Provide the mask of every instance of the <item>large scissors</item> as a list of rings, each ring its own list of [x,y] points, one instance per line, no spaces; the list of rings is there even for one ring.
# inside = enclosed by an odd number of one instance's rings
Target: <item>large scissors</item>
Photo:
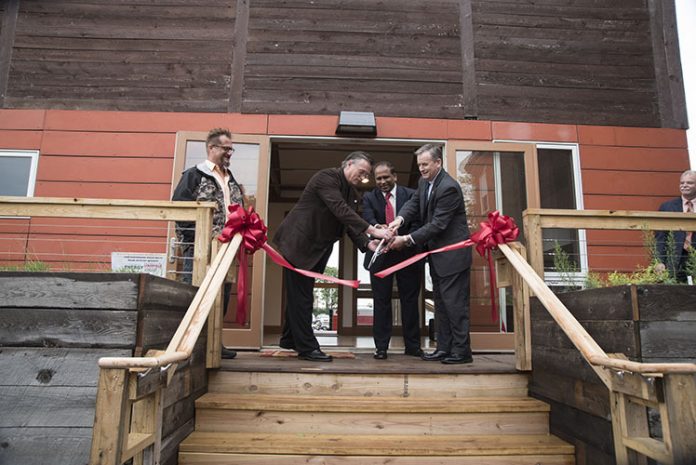
[[[367,268],[370,269],[378,257],[384,253],[385,239],[382,239],[379,243],[369,263],[368,264]]]

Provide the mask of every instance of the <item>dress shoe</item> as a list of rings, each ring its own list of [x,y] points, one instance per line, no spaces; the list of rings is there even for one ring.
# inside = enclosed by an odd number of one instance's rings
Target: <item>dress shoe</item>
[[[427,361],[440,361],[444,359],[449,356],[450,356],[450,353],[441,350],[437,350],[431,353],[424,353],[421,357],[422,360]]]
[[[387,350],[377,349],[373,355],[374,359],[380,360],[384,360],[387,359],[388,355],[387,354]]]
[[[419,348],[406,348],[404,352],[404,354],[409,356],[420,357],[423,355],[423,351]]]
[[[331,362],[334,358],[331,356],[326,354],[319,349],[315,349],[315,350],[307,352],[300,353],[298,356],[299,359],[311,361],[322,362]]]
[[[221,349],[221,358],[224,359],[233,359],[237,356],[237,352],[233,350],[229,349],[228,349],[223,346]]]
[[[441,360],[441,363],[446,364],[467,364],[473,362],[473,358],[470,354],[466,355],[462,354],[452,353],[446,357]]]

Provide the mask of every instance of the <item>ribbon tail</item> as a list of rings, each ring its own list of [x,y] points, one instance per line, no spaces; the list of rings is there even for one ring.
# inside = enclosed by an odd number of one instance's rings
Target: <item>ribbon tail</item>
[[[334,283],[358,289],[360,281],[358,280],[348,280],[326,275],[319,273],[298,268],[295,267],[291,264],[278,252],[265,242],[262,247],[264,251],[268,254],[272,261],[282,267],[289,269],[305,276],[311,277],[316,279],[320,279]]]
[[[490,250],[487,250],[487,256],[489,268],[490,286],[491,308],[491,315],[493,323],[498,321],[498,315],[496,303],[495,294],[497,290],[497,286],[494,266],[492,254],[491,254]]]
[[[238,260],[240,269],[239,270],[237,284],[237,297],[236,322],[238,324],[244,326],[246,325],[247,315],[246,303],[247,299],[247,256],[245,248],[241,247],[239,250]]]

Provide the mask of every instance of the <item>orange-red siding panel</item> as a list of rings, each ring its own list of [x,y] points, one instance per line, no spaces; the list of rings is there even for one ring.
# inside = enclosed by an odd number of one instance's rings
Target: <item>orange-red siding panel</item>
[[[686,131],[679,129],[655,128],[634,128],[612,127],[586,126],[578,126],[578,132],[579,140],[580,144],[638,147],[687,148]]]
[[[583,193],[589,194],[637,195],[666,196],[674,193],[678,186],[679,174],[670,172],[664,173],[618,171],[612,170],[582,170]]]
[[[35,196],[47,197],[113,199],[170,200],[171,192],[171,184],[141,184],[119,183],[91,183],[69,182],[45,181],[38,181],[36,185]]]
[[[79,182],[84,181],[97,182],[154,183],[171,184],[172,168],[173,160],[158,158],[133,158],[42,156],[39,165],[37,179],[41,181],[68,181]]]
[[[473,140],[490,141],[492,140],[492,125],[490,121],[462,120],[447,120],[447,139]]]
[[[38,131],[10,130],[0,130],[0,149],[29,150],[39,150],[41,145],[42,137],[42,132]]]
[[[582,169],[636,170],[655,171],[682,171],[688,169],[689,165],[688,150],[681,148],[653,148],[631,147],[614,147],[582,145],[580,149],[580,157]]]
[[[142,221],[99,219],[92,219],[61,217],[62,218],[33,217],[31,223],[31,234],[58,234],[79,236],[103,234],[113,236],[125,236],[154,237],[163,239],[167,235],[168,221]]]
[[[671,195],[654,196],[642,195],[610,195],[606,194],[592,195],[584,195],[584,205],[585,209],[613,210],[652,211],[657,211],[660,204],[668,200],[677,196],[675,188],[675,193]]]
[[[136,112],[110,111],[49,110],[48,110],[46,116],[46,130],[55,130],[100,131],[112,132],[116,131],[133,132],[155,132],[174,133],[178,131],[206,131],[215,127],[227,127],[234,133],[265,134],[267,125],[267,114],[245,115],[234,113],[217,114],[213,113]]]
[[[577,142],[577,133],[575,125],[528,123],[506,122],[493,122],[492,129],[494,140],[523,140],[538,141],[561,142]]]
[[[335,132],[338,124],[338,116],[289,115],[268,115],[268,134],[298,135],[319,136],[335,136]]]
[[[40,110],[8,109],[6,110],[0,110],[0,128],[7,129],[17,129],[21,130],[30,129],[43,129],[46,110]]]
[[[377,131],[379,137],[400,138],[447,139],[448,131],[448,127],[447,120],[430,119],[420,118],[407,118],[377,117]]]
[[[155,240],[146,237],[141,240],[134,238],[123,239],[118,237],[98,236],[83,236],[77,237],[70,235],[36,235],[32,234],[29,239],[27,250],[28,254],[36,260],[48,262],[110,262],[112,252],[155,253],[165,253],[167,248],[165,239]]]
[[[124,157],[146,157],[173,158],[174,154],[176,138],[174,133],[121,133],[46,131],[41,148],[42,155],[78,155]]]

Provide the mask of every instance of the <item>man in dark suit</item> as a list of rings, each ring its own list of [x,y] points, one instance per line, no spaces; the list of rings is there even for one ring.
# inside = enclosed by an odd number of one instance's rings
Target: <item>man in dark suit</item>
[[[405,236],[394,237],[391,247],[397,250],[418,245],[427,250],[432,250],[468,239],[469,233],[461,186],[443,169],[442,146],[427,143],[415,152],[419,169],[422,176],[415,194],[399,211],[396,220],[389,225],[392,230],[408,221],[421,220],[422,226]],[[469,289],[472,258],[471,247],[432,255],[428,257],[432,279],[436,317],[437,347],[434,352],[422,355],[422,359],[428,361],[440,361],[446,364],[469,363],[473,362],[469,331]]]
[[[365,257],[365,268],[369,270],[374,305],[373,336],[376,348],[374,359],[386,359],[392,331],[392,298],[393,274],[383,278],[376,278],[373,274],[413,256],[416,250],[414,247],[379,255],[368,269],[373,254],[369,251]],[[374,164],[374,174],[376,188],[364,195],[362,216],[368,223],[376,227],[384,227],[394,220],[396,212],[413,196],[414,190],[397,184],[397,177],[394,166],[391,162],[384,161]],[[406,355],[421,356],[418,300],[423,262],[421,261],[395,272],[401,306],[401,318]],[[398,234],[406,234],[414,229],[415,224],[405,224],[399,229]]]
[[[392,239],[393,233],[387,229],[379,229],[369,224],[357,213],[360,197],[355,187],[368,177],[372,169],[372,159],[367,153],[359,151],[347,155],[340,168],[322,169],[310,179],[297,203],[280,225],[274,237],[274,241],[279,251],[290,263],[299,268],[323,273],[333,248],[333,244],[346,233],[361,250],[375,249],[379,239]],[[314,279],[284,268],[284,281],[286,293],[285,320],[279,346],[297,351],[301,359],[313,361],[331,361],[332,357],[322,352],[311,325],[312,321]],[[371,241],[368,235],[376,239]]]
[[[677,231],[659,231],[655,232],[657,257],[660,262],[656,267],[657,272],[669,269],[671,275],[681,282],[687,282],[686,263],[693,243],[696,239],[693,232]],[[696,212],[696,171],[688,170],[681,174],[679,186],[681,196],[664,203],[659,207],[659,211],[692,213]],[[668,250],[669,242],[673,242],[673,249]],[[671,233],[673,241],[667,240]]]

